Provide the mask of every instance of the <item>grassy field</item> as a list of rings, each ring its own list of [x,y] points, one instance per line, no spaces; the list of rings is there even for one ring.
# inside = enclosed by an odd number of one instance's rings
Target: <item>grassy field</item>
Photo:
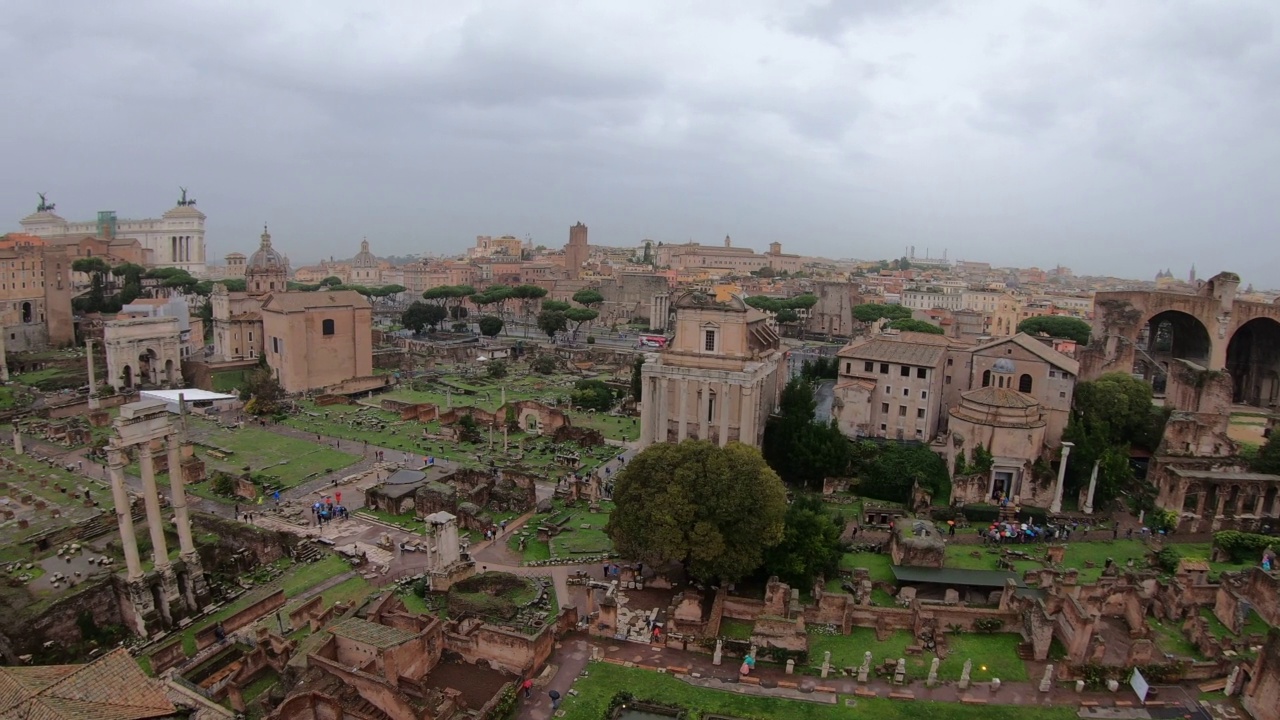
[[[1076,707],[1045,708],[1026,706],[970,706],[957,703],[903,702],[882,699],[858,699],[853,707],[846,705],[843,696],[837,704],[829,705],[752,696],[689,685],[669,675],[604,663],[591,663],[587,675],[575,681],[574,688],[579,694],[565,698],[562,707],[566,720],[598,720],[604,717],[610,701],[619,690],[626,689],[639,699],[678,705],[704,715],[715,713],[745,720],[862,720],[903,720],[925,716],[935,720],[1069,720],[1076,717]]]
[[[754,624],[747,621],[726,618],[721,620],[720,631],[720,636],[724,638],[742,640],[749,640],[753,630]]]
[[[526,562],[583,554],[597,554],[611,550],[612,545],[603,529],[613,509],[613,503],[601,502],[601,513],[590,512],[584,503],[572,508],[565,508],[561,501],[555,501],[552,512],[532,516],[522,527],[521,533],[511,533],[507,539],[508,548],[518,553],[522,533],[526,543],[522,558]],[[564,523],[565,531],[552,538],[550,543],[540,542],[537,538],[537,527],[550,519],[561,520],[567,514],[571,517]],[[582,525],[591,526],[584,529]]]
[[[863,553],[847,553],[842,556],[839,569],[852,571],[855,567],[868,569],[872,583],[881,581],[888,582],[894,582],[894,577],[891,568],[891,561],[889,555],[885,554]]]
[[[224,458],[213,457],[207,447],[198,447],[197,454],[204,462],[208,471],[219,470],[235,474],[243,472],[246,465],[253,472],[273,476],[281,488],[293,487],[312,477],[345,468],[359,461],[360,457],[309,441],[286,437],[269,431],[248,426],[237,430],[224,430],[211,421],[191,420],[190,425],[192,438],[200,443],[233,452]]]
[[[1131,559],[1134,563],[1134,568],[1141,569],[1148,567],[1149,547],[1140,540],[1112,540],[1108,539],[1066,542],[1063,567],[1078,569],[1081,583],[1095,582],[1100,576],[1109,557],[1123,570]],[[952,544],[946,548],[945,567],[981,570],[998,570],[998,561],[1005,549],[1024,552],[1037,558],[1033,560],[1013,559],[1017,573],[1042,567],[1045,545],[1037,544],[1013,544],[997,547]],[[1209,543],[1183,543],[1171,542],[1166,544],[1183,557],[1206,560],[1212,555]],[[1212,578],[1225,571],[1236,571],[1252,566],[1252,563],[1210,562]]]
[[[854,628],[849,636],[810,633],[809,666],[820,668],[825,652],[830,651],[832,668],[860,666],[865,652],[871,651],[873,667],[878,667],[886,660],[905,659],[908,678],[926,679],[934,654],[927,652],[917,655],[907,655],[906,648],[915,642],[911,633],[904,631],[895,632],[883,642],[877,640],[872,628]],[[956,680],[960,678],[965,660],[973,660],[971,679],[978,681],[998,677],[1004,680],[1028,680],[1025,664],[1018,658],[1016,650],[1021,640],[1019,635],[1007,633],[995,634],[953,633],[948,635],[949,655],[939,665],[939,678],[946,680]]]

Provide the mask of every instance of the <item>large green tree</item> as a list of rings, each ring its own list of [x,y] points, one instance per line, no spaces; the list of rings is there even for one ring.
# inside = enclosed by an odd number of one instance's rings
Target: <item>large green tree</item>
[[[1060,338],[1072,340],[1081,345],[1087,345],[1090,339],[1091,327],[1089,323],[1076,317],[1051,315],[1045,316],[1031,317],[1019,323],[1017,327],[1017,331],[1033,335],[1044,334],[1054,338]]]
[[[834,422],[822,423],[815,420],[816,403],[813,386],[801,375],[793,379],[783,388],[778,414],[769,418],[766,424],[762,448],[766,459],[784,481],[791,485],[820,489],[825,478],[845,475],[848,470],[850,459],[849,443]]]
[[[782,541],[787,508],[785,487],[755,448],[735,442],[722,448],[708,441],[689,441],[678,444],[663,443],[650,446],[633,458],[617,476],[614,491],[615,508],[605,530],[622,556],[655,565],[680,563],[691,578],[708,583],[739,581],[755,572],[763,563],[765,551]]]
[[[447,311],[441,306],[415,301],[401,314],[401,324],[406,328],[412,330],[416,333],[421,333],[427,326],[434,328],[447,317]]]
[[[481,334],[487,337],[493,337],[500,333],[504,326],[504,322],[501,318],[490,315],[480,317],[477,323]]]
[[[561,310],[544,310],[537,316],[537,327],[551,338],[555,338],[556,334],[567,329],[568,325],[568,321],[565,312]]]
[[[1164,410],[1153,405],[1151,386],[1127,373],[1116,372],[1103,375],[1096,380],[1078,383],[1075,387],[1071,413],[1063,439],[1076,445],[1068,458],[1067,489],[1074,492],[1088,484],[1095,462],[1099,467],[1098,482],[1093,505],[1097,507],[1126,492],[1141,501],[1149,495],[1149,489],[1135,482],[1127,461],[1131,446],[1153,452],[1159,444],[1167,414]]]
[[[888,325],[888,328],[901,331],[917,332],[931,334],[944,334],[943,329],[925,321],[908,318],[904,318],[891,321]]]
[[[585,307],[593,307],[600,304],[604,301],[603,295],[597,290],[592,287],[577,291],[572,297],[573,301]]]
[[[776,575],[793,587],[806,588],[820,575],[831,577],[836,572],[841,555],[840,539],[843,529],[839,514],[830,511],[817,495],[803,493],[796,496],[786,513],[783,539],[780,543],[766,551],[763,569],[766,575]]]
[[[892,442],[886,442],[876,448],[872,455],[863,460],[864,468],[860,474],[859,493],[869,497],[896,502],[909,502],[912,488],[917,483],[938,498],[946,499],[950,486],[947,467],[942,458],[924,445]]]
[[[853,315],[859,322],[869,323],[884,318],[893,320],[910,318],[912,313],[910,309],[899,305],[891,305],[871,303],[854,306],[851,311]]]

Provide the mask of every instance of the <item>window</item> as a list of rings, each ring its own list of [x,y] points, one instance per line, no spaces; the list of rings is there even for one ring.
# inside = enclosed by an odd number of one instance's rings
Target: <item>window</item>
[[[889,374],[889,364],[885,363],[881,363],[879,372],[882,374]]]
[[[704,350],[708,352],[712,352],[716,350],[716,331],[712,330],[704,330]]]
[[[908,388],[903,388],[903,397],[909,397],[910,393],[910,389]]]
[[[248,335],[248,340],[249,342],[253,342],[253,332],[249,330]]]
[[[850,375],[851,371],[851,364],[850,362],[846,362],[845,369],[845,373]]]
[[[873,372],[874,368],[874,363],[871,361],[866,361],[864,364],[864,372]]]
[[[711,423],[715,422],[716,397],[716,393],[710,393],[708,397],[708,414],[707,421]]]
[[[1066,395],[1065,391],[1060,391],[1059,396],[1060,398],[1064,398],[1067,396]]]
[[[927,391],[921,391],[920,397],[923,400],[927,399],[928,395]]]
[[[1025,374],[1020,375],[1018,388],[1019,392],[1026,393],[1031,393],[1033,383],[1032,378],[1029,374]]]
[[[903,365],[900,370],[900,375],[903,377],[910,377],[911,369],[909,366]]]
[[[990,370],[985,370],[982,375],[982,387],[986,387],[990,386],[991,382],[991,374]]]
[[[881,411],[884,415],[889,413],[889,409],[890,407],[888,403],[882,403],[881,407]]]
[[[925,419],[925,409],[921,408],[917,410],[916,415],[917,419]]]
[[[952,358],[948,358],[947,361],[947,366],[952,366],[953,364],[953,360]]]
[[[927,368],[917,368],[916,375],[917,379],[926,379],[927,375]]]
[[[907,413],[907,406],[898,406],[898,415],[901,417],[905,417]]]
[[[887,425],[883,423],[880,426],[880,430],[883,432],[887,431]]]
[[[945,384],[951,384],[952,380],[952,376],[948,375],[946,376],[945,377]]]
[[[332,319],[324,319],[322,322],[322,334],[326,336],[330,336],[335,334],[335,321]]]
[[[1054,369],[1050,369],[1048,373],[1048,377],[1051,378],[1055,378],[1057,377],[1057,373]]]
[[[892,390],[892,386],[885,386],[885,394],[891,394]]]

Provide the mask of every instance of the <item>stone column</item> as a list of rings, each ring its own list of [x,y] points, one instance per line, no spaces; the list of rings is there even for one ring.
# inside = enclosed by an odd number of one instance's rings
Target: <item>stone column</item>
[[[641,413],[641,426],[640,447],[644,448],[653,443],[655,417],[656,413],[654,382],[651,378],[642,378]]]
[[[690,385],[689,380],[686,378],[680,381],[680,394],[677,442],[683,442],[687,437],[687,427],[688,423],[687,412],[687,403]]]
[[[1050,512],[1055,513],[1061,512],[1062,498],[1068,459],[1071,450],[1074,446],[1074,443],[1064,441],[1061,445],[1062,447],[1062,456],[1060,461],[1060,465],[1054,492],[1054,497],[1050,507]]]
[[[729,421],[732,402],[731,384],[726,380],[720,384],[721,390],[719,396],[719,400],[721,404],[720,411],[720,423],[718,443],[720,447],[726,446],[728,442],[729,430]]]
[[[745,385],[739,385],[738,390],[740,407],[739,436],[740,442],[750,445],[756,445],[755,426],[755,401],[751,388]]]
[[[698,417],[699,429],[698,440],[707,440],[709,436],[709,423],[708,416],[710,412],[710,390],[711,386],[708,381],[701,382],[701,396],[700,394]]]
[[[670,401],[668,393],[669,379],[660,375],[656,380],[657,390],[657,421],[655,442],[663,443],[668,442],[669,434]]]
[[[108,451],[108,470],[127,569],[127,580],[136,581],[143,577],[128,494],[125,487],[125,478],[124,471],[125,463],[123,451],[112,447]]]
[[[10,380],[9,373],[7,369],[7,352],[2,331],[0,333],[0,381],[7,382]]]
[[[94,364],[93,347],[93,339],[88,339],[85,344],[87,355],[88,383],[89,389],[89,398],[88,403],[91,410],[99,409],[100,405],[100,401],[97,390],[96,369]]]
[[[167,439],[167,451],[171,496],[177,532],[179,538],[181,558],[185,561],[189,561],[194,558],[196,552],[192,538],[181,465],[181,445],[177,434],[171,434]]]
[[[20,456],[24,454],[24,452],[20,430],[16,424],[13,427],[12,435],[15,454]]]
[[[1243,506],[1245,498],[1244,493],[1240,487],[1236,486],[1236,499],[1235,506],[1232,513],[1236,516],[1242,515],[1244,511]]]
[[[1254,506],[1252,510],[1252,514],[1259,518],[1263,516],[1264,511],[1265,493],[1265,487],[1258,487],[1256,490],[1257,493]]]
[[[1095,460],[1091,473],[1090,481],[1088,487],[1087,494],[1083,509],[1083,513],[1092,514],[1094,509],[1093,503],[1100,463],[1100,460]],[[1064,467],[1065,465],[1065,455],[1064,457]]]
[[[155,569],[160,570],[167,570],[169,566],[167,546],[163,530],[163,524],[154,469],[154,462],[149,443],[145,443],[139,446],[139,460],[142,478],[149,533],[152,541]]]

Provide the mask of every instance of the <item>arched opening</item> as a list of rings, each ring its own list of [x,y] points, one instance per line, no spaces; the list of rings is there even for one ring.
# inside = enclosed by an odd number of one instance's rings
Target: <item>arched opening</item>
[[[1173,359],[1185,359],[1206,367],[1210,359],[1212,344],[1208,330],[1196,317],[1180,311],[1170,310],[1156,314],[1150,318],[1135,344],[1137,352],[1132,372],[1137,376],[1145,377],[1148,373],[1156,393],[1162,392],[1167,381],[1167,368]],[[1150,373],[1156,368],[1161,368],[1164,372]]]
[[[139,384],[158,384],[157,371],[156,363],[158,358],[154,350],[147,349],[139,357],[138,380]]]
[[[1018,386],[1019,392],[1030,394],[1032,390],[1033,383],[1032,378],[1029,374],[1023,374],[1020,376]]]
[[[991,382],[991,370],[985,370],[982,375],[982,387],[986,387],[990,386]]]
[[[31,323],[33,318],[32,306],[30,302],[23,302],[21,308],[22,323]]]
[[[1226,368],[1232,379],[1233,387],[1233,402],[1263,407],[1275,407],[1280,401],[1280,324],[1268,318],[1258,318],[1243,324],[1232,336],[1227,347]]]
[[[164,380],[166,384],[172,386],[174,383],[174,365],[173,360],[169,359],[165,361],[164,372]]]
[[[124,388],[132,388],[134,383],[133,370],[130,365],[125,365],[122,372]]]

